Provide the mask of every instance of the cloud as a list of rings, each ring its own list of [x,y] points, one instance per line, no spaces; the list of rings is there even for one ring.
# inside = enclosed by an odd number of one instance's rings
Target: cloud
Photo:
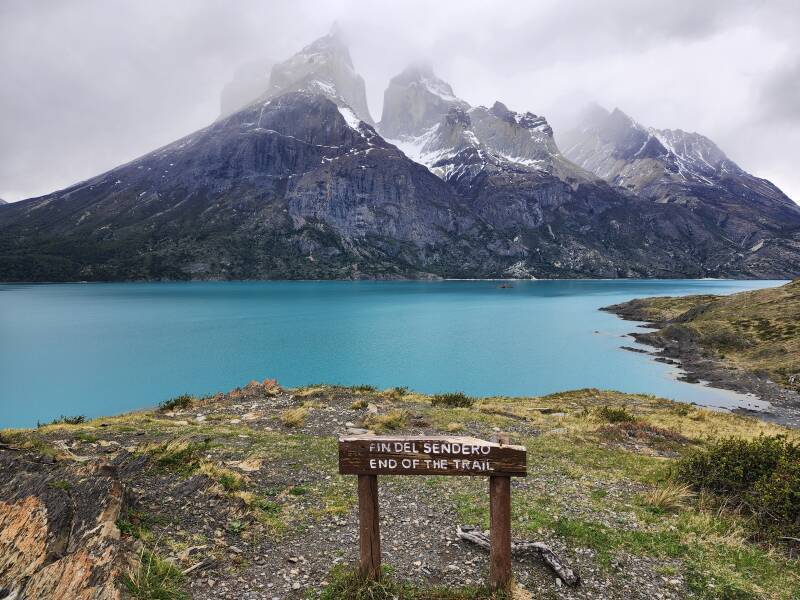
[[[48,193],[111,168],[210,123],[219,115],[220,92],[242,64],[281,60],[326,31],[337,20],[350,39],[354,64],[366,80],[371,113],[380,116],[383,92],[390,78],[413,60],[428,59],[460,96],[474,104],[488,104],[500,98],[511,107],[547,115],[557,128],[567,125],[568,106],[590,99],[619,107],[647,125],[697,130],[709,136],[746,169],[771,178],[791,196],[800,200],[800,180],[789,157],[796,156],[800,123],[798,88],[800,62],[794,49],[800,18],[800,5],[790,0],[756,4],[739,0],[675,1],[593,0],[565,3],[554,0],[485,2],[474,0],[447,2],[367,0],[246,0],[230,3],[219,0],[126,1],[88,0],[66,3],[39,0],[3,0],[0,9],[0,196],[12,200]]]

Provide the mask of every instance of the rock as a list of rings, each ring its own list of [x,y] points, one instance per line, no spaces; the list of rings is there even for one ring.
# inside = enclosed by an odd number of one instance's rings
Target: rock
[[[97,600],[116,600],[122,598],[121,575],[135,563],[135,557],[120,541],[120,533],[115,524],[125,504],[125,490],[110,469],[97,470],[94,466],[60,462],[56,468],[45,470],[40,464],[0,452],[0,579],[10,597],[43,599],[82,598]]]
[[[370,433],[369,429],[362,428],[350,427],[345,431],[349,434],[354,435],[365,435]]]

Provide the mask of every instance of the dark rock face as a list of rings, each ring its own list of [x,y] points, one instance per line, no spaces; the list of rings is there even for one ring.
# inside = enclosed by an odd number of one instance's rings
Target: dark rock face
[[[107,173],[53,194],[5,206],[0,211],[0,280],[53,281],[88,280],[449,277],[716,277],[783,277],[800,275],[800,210],[768,182],[746,175],[703,136],[678,132],[649,133],[620,112],[598,114],[603,126],[601,133],[582,135],[568,151],[579,165],[562,155],[547,119],[529,112],[517,113],[498,101],[490,108],[469,106],[427,67],[414,67],[394,78],[389,87],[379,133],[371,126],[362,79],[354,72],[347,48],[335,33],[314,42],[292,58],[273,67],[268,89],[254,102],[206,128]]]
[[[489,248],[509,246],[461,204],[449,186],[382,139],[363,121],[352,127],[335,103],[321,95],[295,92],[255,104],[196,133],[108,173],[53,195],[14,204],[0,216],[1,245],[0,278],[8,279],[271,278],[388,277],[477,272],[487,276],[497,272],[503,260]]]
[[[681,130],[659,130],[642,126],[617,109],[610,113],[599,107],[594,107],[585,114],[579,127],[565,134],[561,140],[568,158],[612,184],[655,202],[678,204],[690,210],[705,230],[727,241],[745,264],[774,265],[770,268],[790,276],[797,274],[798,242],[800,238],[800,208],[771,183],[750,175],[729,159],[711,140],[697,133],[688,133]]]
[[[522,244],[527,258],[511,266],[508,273],[556,276],[730,276],[737,277],[794,276],[800,268],[800,209],[770,184],[748,175],[725,157],[706,137],[682,132],[648,132],[619,110],[609,113],[596,106],[588,117],[599,122],[590,143],[572,138],[569,155],[578,165],[562,155],[547,120],[531,113],[515,113],[498,100],[491,108],[470,108],[452,101],[445,108],[435,101],[421,111],[428,115],[440,109],[440,122],[428,129],[393,130],[400,148],[449,183],[478,215],[500,233]],[[386,94],[396,100],[387,106],[402,106],[405,95],[398,83],[417,84],[405,75],[395,79]],[[381,124],[403,122],[385,111]],[[709,168],[726,176],[710,182]],[[636,164],[636,169],[624,170],[625,164]],[[663,193],[671,194],[675,201],[665,200]]]

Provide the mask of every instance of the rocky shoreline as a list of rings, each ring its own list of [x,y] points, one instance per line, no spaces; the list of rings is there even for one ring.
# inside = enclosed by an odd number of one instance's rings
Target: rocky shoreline
[[[639,322],[638,328],[653,330],[644,332],[633,332],[629,334],[636,342],[656,348],[654,352],[646,352],[658,361],[677,366],[684,372],[678,379],[691,383],[704,384],[718,388],[751,395],[770,404],[768,412],[741,407],[732,411],[740,414],[753,416],[763,420],[795,428],[800,428],[800,393],[776,383],[765,374],[752,372],[739,368],[715,356],[702,347],[698,337],[685,327],[671,327],[673,320],[651,321],[652,313],[645,300],[636,299],[631,301],[599,308],[600,310],[612,313],[625,320]],[[642,353],[640,349],[622,346],[623,349]]]

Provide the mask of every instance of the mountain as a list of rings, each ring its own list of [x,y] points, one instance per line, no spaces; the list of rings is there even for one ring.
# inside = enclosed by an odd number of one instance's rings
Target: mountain
[[[0,199],[0,205],[8,204],[7,203],[7,201],[6,201],[1,198]]]
[[[339,105],[349,107],[359,119],[369,124],[374,125],[367,106],[365,83],[362,77],[354,70],[349,50],[340,33],[335,27],[330,34],[315,41],[287,60],[274,66],[271,71],[269,86],[264,98],[269,98],[295,91],[302,91],[314,94],[321,94],[333,100]]]
[[[521,241],[526,250],[526,260],[514,266],[514,272],[554,276],[592,275],[597,276],[675,276],[678,272],[688,276],[761,276],[797,273],[800,247],[790,233],[799,231],[795,207],[788,199],[766,200],[767,208],[750,207],[749,214],[753,235],[775,238],[762,221],[761,212],[785,214],[788,237],[772,248],[748,246],[726,236],[719,213],[695,210],[682,203],[656,203],[613,178],[604,178],[609,166],[593,164],[594,153],[586,151],[586,161],[575,161],[561,153],[548,120],[530,112],[513,112],[498,100],[491,108],[473,107],[456,96],[451,87],[428,68],[411,67],[393,79],[387,88],[379,131],[411,157],[450,184],[477,214],[499,232]],[[618,135],[620,147],[653,152],[652,147],[625,130]]]
[[[584,112],[577,127],[561,136],[565,156],[608,182],[655,202],[681,204],[708,220],[744,252],[767,245],[787,246],[796,251],[800,221],[800,207],[769,181],[750,175],[731,160],[706,136],[677,129],[657,129],[641,125],[617,108],[610,112],[598,106],[591,106]]]
[[[268,84],[255,100],[201,130],[106,173],[54,193],[4,206],[0,213],[0,280],[70,280],[467,277],[781,277],[798,274],[800,259],[797,218],[781,201],[762,196],[748,208],[740,203],[732,222],[746,219],[757,236],[745,244],[727,231],[720,196],[715,211],[681,201],[657,201],[643,192],[611,182],[562,155],[547,119],[530,112],[514,112],[499,101],[488,107],[471,107],[427,66],[413,66],[391,80],[380,125],[374,126],[367,106],[364,81],[355,70],[342,36],[334,30],[271,68]],[[735,186],[730,178],[705,190],[707,197],[724,185]],[[736,174],[737,187],[756,185]],[[786,214],[779,227],[774,214]]]
[[[352,71],[346,47],[332,34],[304,48],[298,55],[272,69],[269,89],[259,100],[197,132],[120,167],[59,192],[10,205],[0,216],[0,280],[70,280],[267,278],[424,277],[434,274],[493,276],[516,250],[514,243],[502,240],[464,206],[446,183],[384,141],[369,124],[362,79]]]

